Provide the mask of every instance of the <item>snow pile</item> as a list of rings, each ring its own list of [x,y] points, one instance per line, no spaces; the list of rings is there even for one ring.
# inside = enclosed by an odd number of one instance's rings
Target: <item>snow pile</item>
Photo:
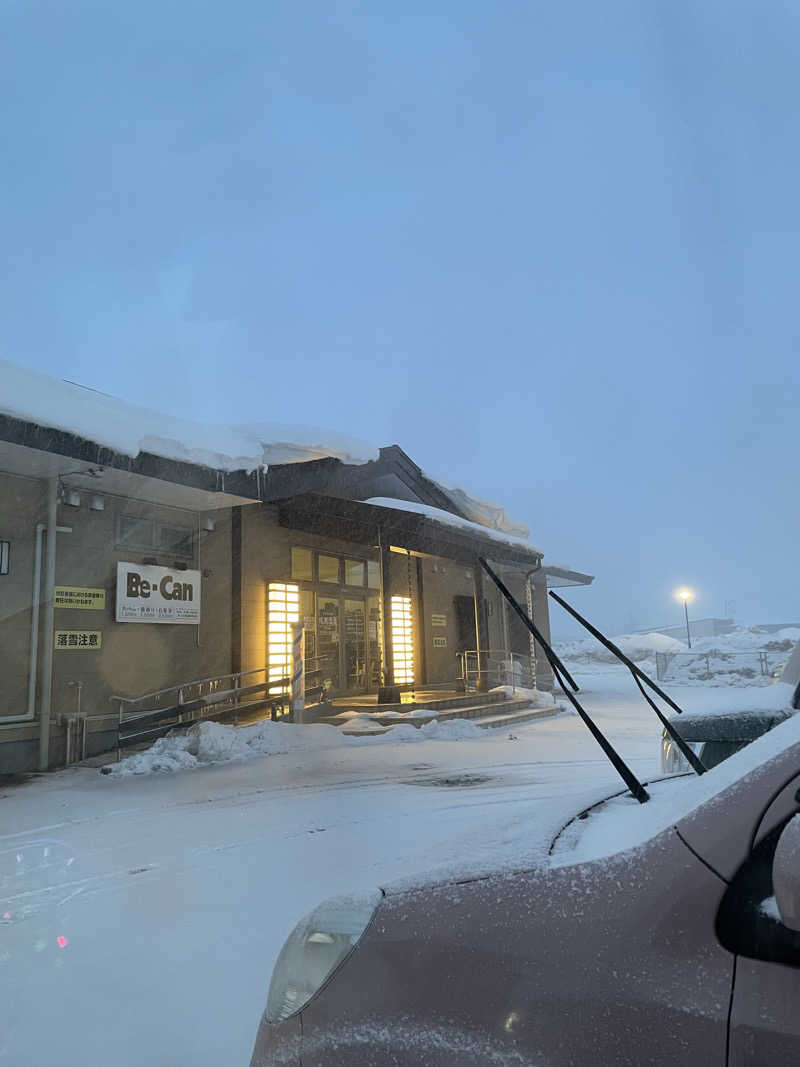
[[[460,740],[482,738],[486,737],[485,731],[473,721],[461,719],[456,719],[443,722],[436,720],[430,722],[418,729],[411,727],[419,736],[420,740],[436,739],[441,740]]]
[[[346,725],[359,724],[385,724],[386,720],[395,720],[399,718],[408,719],[430,719],[435,717],[437,713],[431,709],[423,708],[417,708],[409,712],[398,712],[394,710],[389,710],[378,712],[345,712]]]
[[[698,684],[702,685],[747,687],[770,685],[780,675],[800,637],[800,630],[789,627],[771,634],[756,627],[739,627],[729,634],[699,639],[693,643],[691,651],[685,651],[669,659],[663,680],[686,685]]]
[[[646,785],[651,799],[641,805],[627,792],[612,798],[590,811],[587,819],[575,819],[559,837],[552,854],[554,865],[566,865],[604,858],[644,844],[659,833],[686,817],[700,805],[709,801],[771,759],[800,742],[800,716],[792,716],[703,775],[662,780]]]
[[[662,679],[676,684],[748,687],[770,685],[781,673],[800,638],[800,629],[790,627],[771,633],[756,627],[739,627],[727,634],[693,640],[691,651],[683,642],[660,633],[619,635],[611,639],[631,659],[640,664],[645,671],[655,677],[657,673],[656,657],[661,657]],[[564,660],[575,665],[619,664],[618,659],[593,637],[558,643],[555,649]]]
[[[530,701],[531,707],[538,709],[550,708],[554,706],[554,700],[553,695],[545,691],[517,686],[503,685],[492,688],[491,692],[502,692],[511,699],[526,699]]]
[[[402,723],[385,729],[367,717],[367,728],[372,725],[376,732],[374,737],[352,737],[330,724],[314,724],[302,725],[265,720],[249,727],[238,727],[212,722],[197,723],[185,732],[176,732],[158,740],[146,751],[138,753],[104,769],[107,774],[123,776],[182,770],[204,765],[258,757],[341,748],[349,745],[406,742],[420,742],[428,740],[453,741],[486,737],[485,732],[474,723],[466,720],[454,720],[443,723],[434,720],[418,728],[410,723]],[[360,715],[356,720],[361,731]]]
[[[656,653],[674,654],[685,652],[687,647],[684,643],[661,633],[654,632],[646,634],[626,634],[615,636],[611,639],[628,658],[638,663],[655,659]],[[562,659],[584,664],[619,664],[617,657],[593,637],[560,643],[556,647],[556,651]]]

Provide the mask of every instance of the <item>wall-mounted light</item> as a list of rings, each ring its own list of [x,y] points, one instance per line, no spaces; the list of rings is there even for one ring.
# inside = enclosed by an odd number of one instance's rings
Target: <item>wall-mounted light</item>
[[[73,507],[80,507],[81,500],[80,493],[74,489],[65,489],[63,501],[66,505]]]
[[[0,541],[0,575],[6,575],[9,573],[10,553],[10,542],[6,541]]]
[[[214,532],[215,528],[215,524],[214,520],[209,517],[207,517],[202,520],[200,528],[208,532]]]
[[[90,497],[89,502],[89,508],[94,511],[103,511],[105,506],[104,497],[95,494]]]

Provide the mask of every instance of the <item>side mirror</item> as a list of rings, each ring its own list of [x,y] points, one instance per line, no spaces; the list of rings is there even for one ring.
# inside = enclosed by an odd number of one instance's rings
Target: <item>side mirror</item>
[[[789,930],[800,931],[800,815],[795,815],[784,828],[781,834],[775,851],[772,871],[774,892],[781,921]]]

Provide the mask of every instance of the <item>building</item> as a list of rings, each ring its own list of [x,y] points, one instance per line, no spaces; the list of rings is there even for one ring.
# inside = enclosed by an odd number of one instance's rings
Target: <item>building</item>
[[[81,755],[102,752],[117,745],[118,701],[195,681],[249,672],[248,677],[283,678],[289,668],[292,621],[304,620],[306,668],[329,695],[394,700],[398,691],[457,688],[466,676],[480,689],[496,682],[514,653],[515,668],[542,688],[551,685],[549,667],[538,654],[532,662],[530,635],[476,563],[481,555],[490,560],[518,599],[532,609],[538,626],[549,635],[547,585],[589,584],[591,576],[545,565],[542,552],[501,509],[436,483],[397,445],[374,450],[347,439],[270,427],[243,430],[208,427],[169,417],[5,363],[0,365],[0,773],[60,766],[71,759],[70,730],[78,716],[84,727]]]
[[[734,620],[729,618],[700,618],[698,619],[690,619],[690,632],[693,639],[721,636],[732,632],[736,627]],[[685,641],[686,637],[686,626],[685,622],[677,625],[658,627],[634,631],[638,634],[659,633],[678,640]]]

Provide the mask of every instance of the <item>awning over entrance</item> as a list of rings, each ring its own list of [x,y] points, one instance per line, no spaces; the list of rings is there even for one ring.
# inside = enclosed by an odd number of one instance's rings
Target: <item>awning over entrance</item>
[[[520,540],[506,540],[500,535],[467,522],[457,525],[435,519],[418,512],[310,493],[283,501],[278,504],[279,523],[285,527],[371,546],[397,546],[405,550],[446,558],[473,566],[478,556],[484,556],[496,562],[532,569],[539,567],[542,556],[541,550],[532,545],[528,547]]]

